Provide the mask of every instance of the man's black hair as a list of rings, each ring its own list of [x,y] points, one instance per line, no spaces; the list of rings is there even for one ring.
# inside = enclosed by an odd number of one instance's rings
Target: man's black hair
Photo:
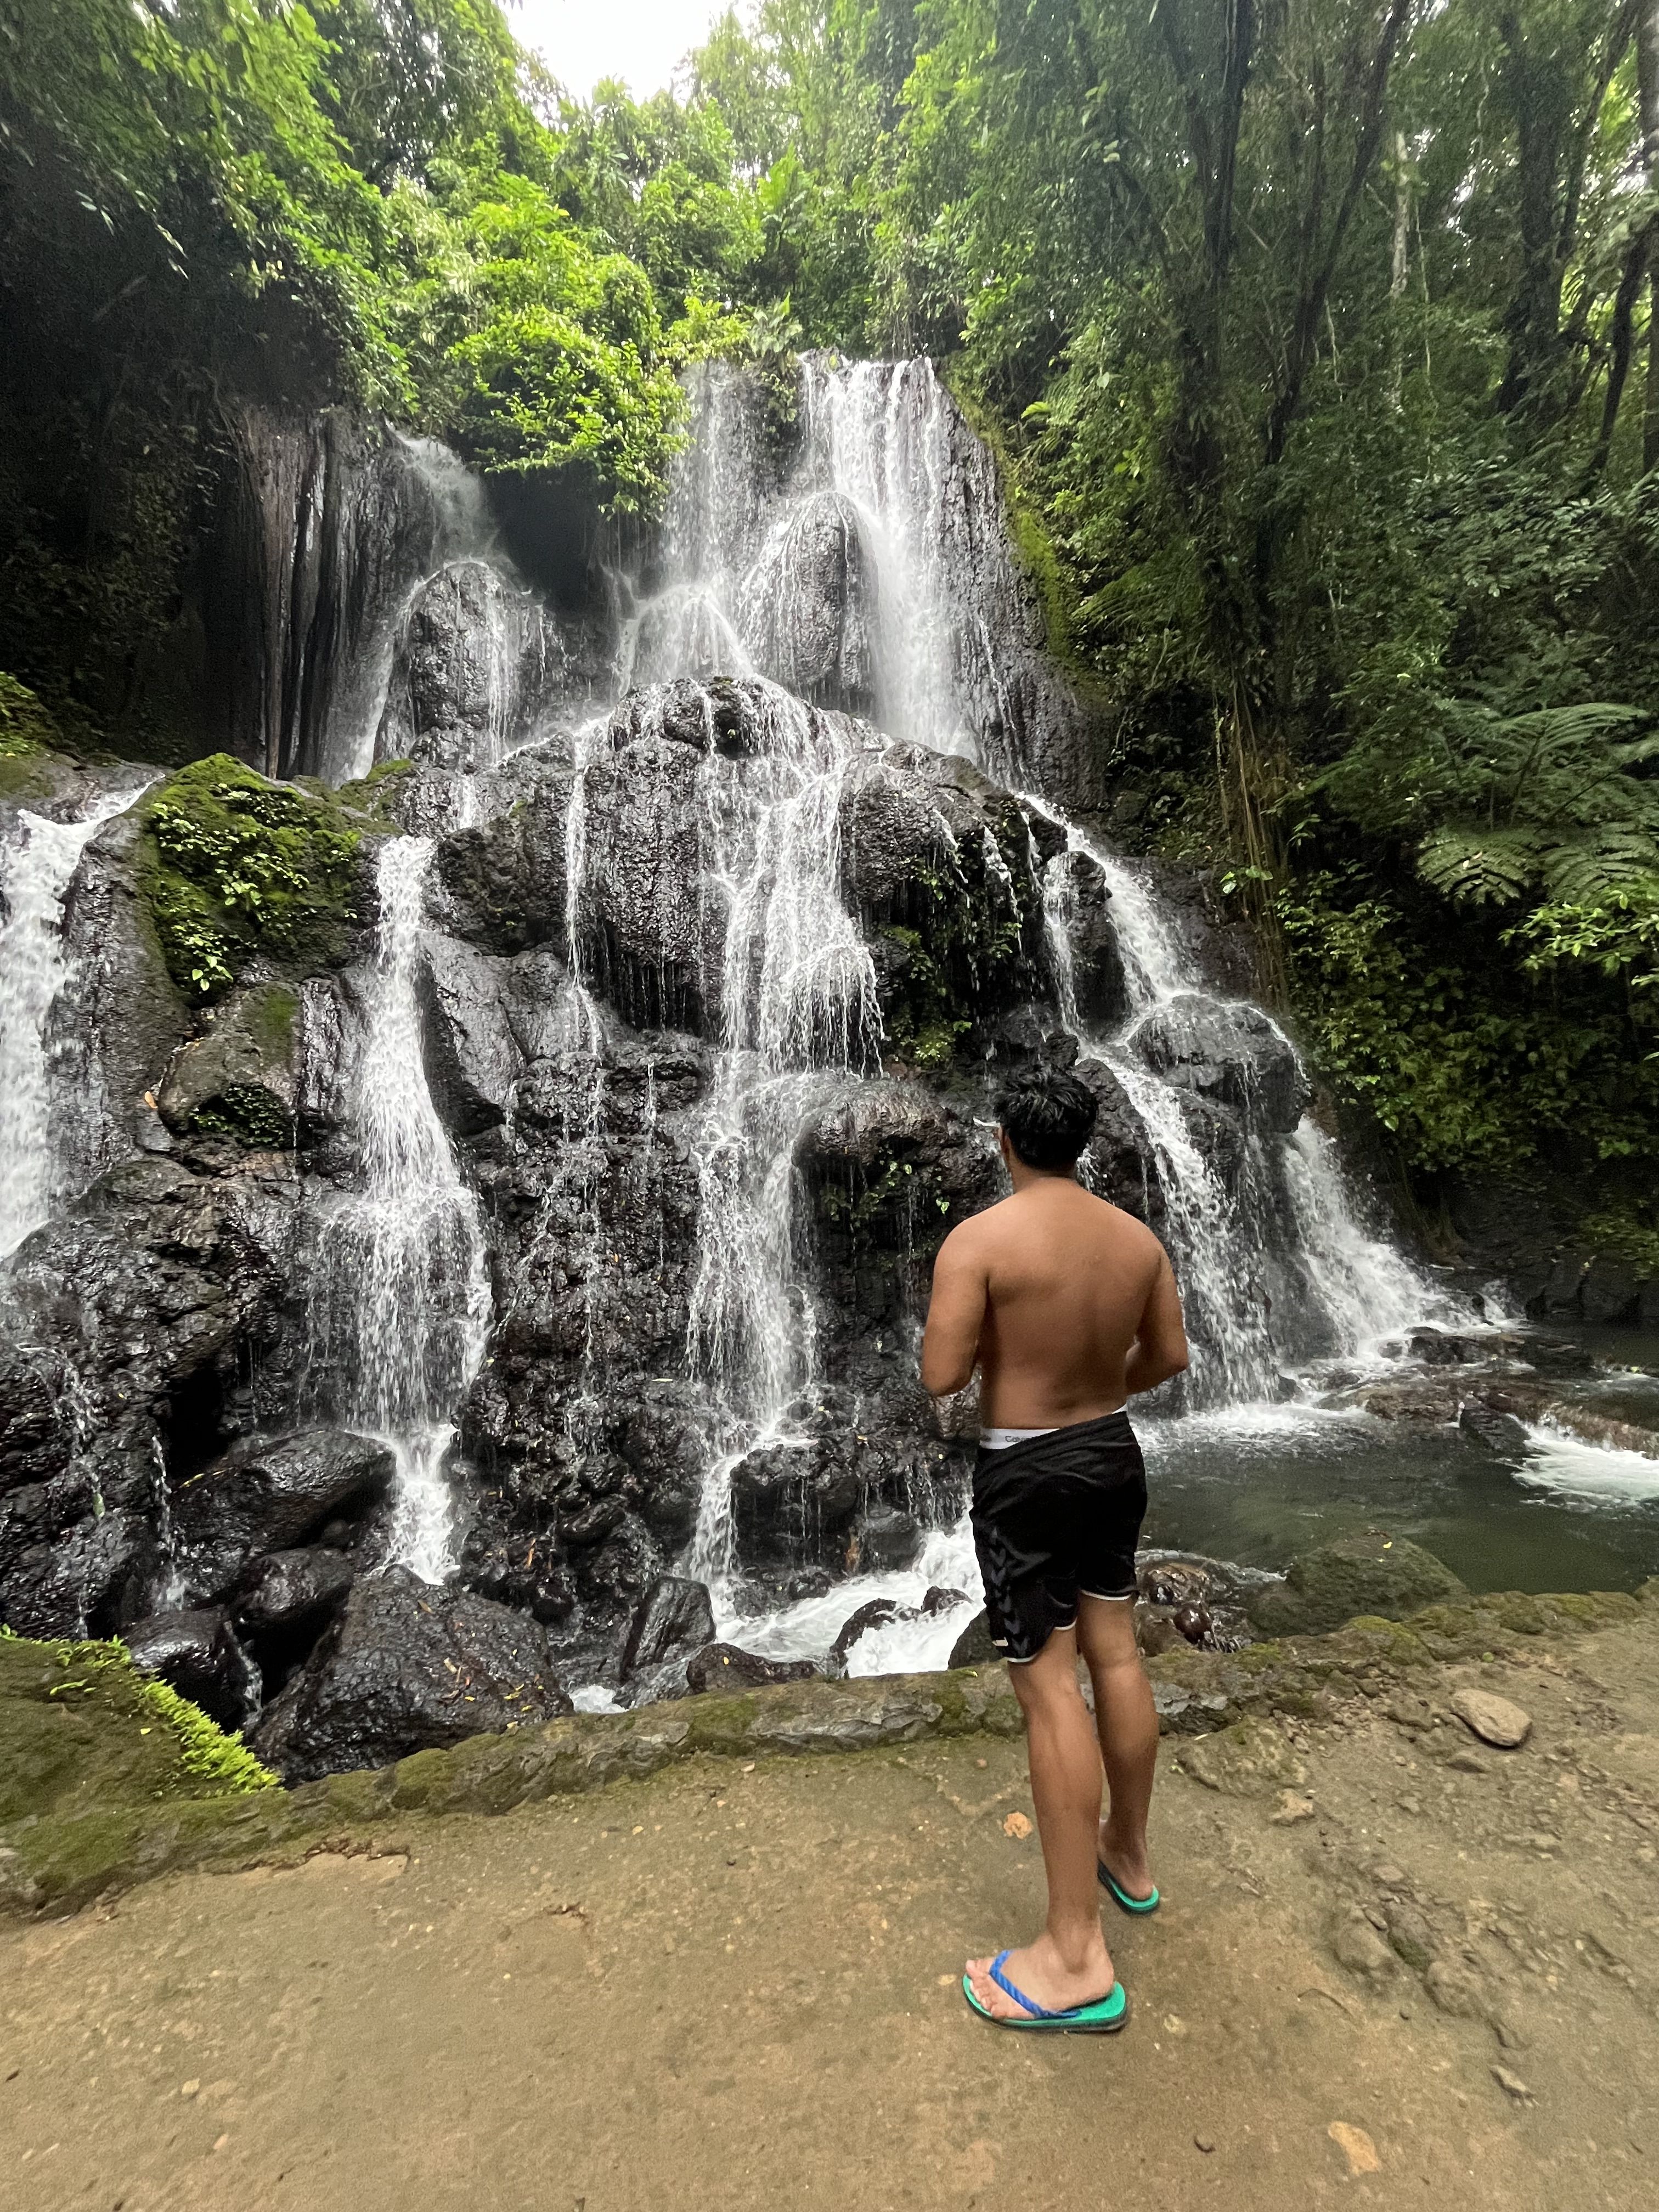
[[[1029,1168],[1052,1172],[1069,1170],[1086,1146],[1097,1119],[1097,1102],[1093,1093],[1075,1075],[1059,1069],[1038,1066],[1012,1075],[1006,1080],[994,1102],[997,1118],[1020,1162]]]

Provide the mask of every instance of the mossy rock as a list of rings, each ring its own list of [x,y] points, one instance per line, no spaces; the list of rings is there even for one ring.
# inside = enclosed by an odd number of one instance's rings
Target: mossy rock
[[[49,708],[31,689],[9,674],[0,670],[0,759],[12,761],[30,757],[42,751],[56,749],[62,743],[61,732]]]
[[[1283,1583],[1262,1587],[1253,1595],[1246,1607],[1252,1627],[1261,1636],[1276,1637],[1332,1631],[1363,1614],[1401,1621],[1430,1607],[1468,1599],[1467,1587],[1437,1557],[1407,1540],[1373,1528],[1344,1534],[1291,1561]]]
[[[143,882],[170,973],[185,995],[198,1003],[216,1000],[258,957],[299,971],[337,964],[345,957],[358,902],[360,831],[352,816],[325,787],[273,784],[227,754],[190,763],[155,790],[141,808],[148,842]]]
[[[298,993],[284,982],[266,982],[239,990],[219,1008],[211,1029],[178,1054],[161,1089],[158,1103],[162,1119],[174,1133],[198,1132],[224,1135],[261,1149],[280,1149],[291,1144],[297,1098]]]
[[[240,1743],[165,1684],[137,1674],[122,1646],[108,1642],[37,1642],[0,1634],[0,1905],[82,1900],[114,1880],[130,1878],[134,1859],[149,1857],[157,1826],[210,1828],[220,1813],[275,1787],[275,1780]]]

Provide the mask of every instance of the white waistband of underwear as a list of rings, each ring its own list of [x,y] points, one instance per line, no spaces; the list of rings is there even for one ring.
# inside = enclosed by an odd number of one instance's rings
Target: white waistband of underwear
[[[981,1448],[989,1450],[1002,1450],[1038,1437],[1055,1432],[1055,1427],[1033,1428],[981,1427],[979,1441]]]

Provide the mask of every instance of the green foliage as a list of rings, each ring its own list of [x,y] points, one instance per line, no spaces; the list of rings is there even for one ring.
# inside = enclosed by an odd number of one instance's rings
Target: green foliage
[[[297,963],[329,961],[341,957],[346,924],[354,918],[358,836],[331,801],[289,786],[274,786],[222,753],[193,763],[161,786],[142,809],[150,848],[145,885],[168,969],[185,994],[205,1002],[221,995],[257,953]]]
[[[0,671],[0,759],[23,759],[60,744],[61,739],[54,718],[33,690],[3,671]]]
[[[264,1766],[237,1737],[226,1735],[210,1717],[160,1679],[138,1678],[137,1690],[142,1710],[173,1732],[181,1747],[181,1765],[185,1773],[218,1793],[240,1795],[280,1786],[277,1777]],[[125,1657],[124,1649],[118,1644],[112,1648]]]

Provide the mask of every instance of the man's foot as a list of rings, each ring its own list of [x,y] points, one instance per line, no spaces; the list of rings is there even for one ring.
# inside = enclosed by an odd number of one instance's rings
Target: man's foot
[[[1051,1936],[1045,1932],[1031,1946],[1009,1952],[1000,1969],[1007,1979],[1048,2012],[1061,2011],[1101,2001],[1115,1986],[1114,1969],[1103,1938],[1074,1969],[1064,1963]],[[975,1996],[994,2019],[1017,2019],[1030,2016],[990,1976],[991,1957],[967,1961],[967,1972]]]
[[[1117,1887],[1133,1902],[1142,1903],[1150,1900],[1156,1892],[1143,1840],[1138,1845],[1118,1838],[1103,1820],[1097,1848],[1099,1864],[1110,1875]]]

